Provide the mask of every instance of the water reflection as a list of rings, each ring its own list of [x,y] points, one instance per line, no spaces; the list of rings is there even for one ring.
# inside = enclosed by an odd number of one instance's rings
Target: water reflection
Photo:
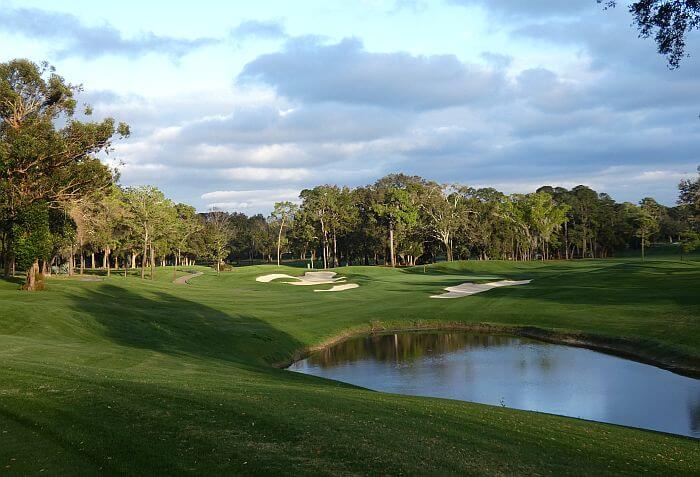
[[[583,349],[550,344],[517,337],[462,333],[445,333],[431,332],[376,335],[352,339],[320,352],[291,366],[290,370],[338,380],[381,391],[403,394],[440,397],[532,410],[700,437],[700,380],[680,376],[655,367]]]

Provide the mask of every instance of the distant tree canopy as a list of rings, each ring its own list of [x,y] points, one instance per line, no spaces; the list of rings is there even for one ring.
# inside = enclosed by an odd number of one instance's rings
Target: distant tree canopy
[[[674,69],[679,67],[682,60],[685,56],[687,34],[693,30],[700,28],[700,0],[640,0],[629,4],[628,8],[640,33],[643,38],[653,37],[657,45],[658,52],[667,57],[669,66]],[[596,0],[608,7],[615,7],[619,2],[615,0]]]
[[[679,207],[679,214],[684,224],[686,224],[681,233],[682,243],[682,251],[687,252],[700,248],[700,167],[698,167],[698,176],[694,179],[687,179],[680,182],[679,189],[680,193],[678,201]]]

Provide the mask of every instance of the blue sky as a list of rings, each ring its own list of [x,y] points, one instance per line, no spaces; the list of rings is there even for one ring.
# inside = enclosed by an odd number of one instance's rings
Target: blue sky
[[[689,57],[677,71],[670,71],[650,40],[638,39],[625,8],[604,12],[594,0],[496,0],[220,1],[176,2],[0,1],[0,62],[17,57],[50,61],[68,81],[85,85],[81,99],[94,107],[96,117],[111,116],[130,123],[133,137],[118,143],[110,160],[118,163],[124,185],[155,184],[178,201],[192,203],[202,211],[212,207],[267,213],[275,201],[294,199],[302,188],[322,183],[369,184],[386,173],[401,171],[444,182],[496,187],[507,192],[529,192],[541,185],[589,185],[620,200],[637,201],[648,195],[672,205],[679,179],[693,174],[700,161],[700,57],[698,34],[689,38]]]

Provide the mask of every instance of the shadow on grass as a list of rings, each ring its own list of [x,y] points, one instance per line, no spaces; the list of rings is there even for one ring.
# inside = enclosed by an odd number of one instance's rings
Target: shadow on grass
[[[266,364],[282,361],[302,346],[296,339],[262,321],[247,315],[231,315],[206,305],[164,292],[152,292],[136,293],[127,289],[108,284],[104,284],[94,289],[83,289],[80,294],[71,296],[75,310],[87,314],[103,327],[105,336],[117,344],[156,351],[168,354],[221,359],[241,364]]]
[[[10,277],[6,277],[2,276],[1,278],[0,276],[0,282],[2,282],[6,284],[10,284],[17,285],[18,287],[24,284],[24,277],[20,276]]]
[[[649,310],[667,304],[690,308],[700,306],[700,295],[691,291],[700,288],[700,268],[689,263],[675,262],[617,262],[605,267],[573,270],[562,273],[560,269],[552,270],[550,274],[531,275],[534,281],[526,286],[494,290],[478,296],[494,299],[504,297],[527,300],[532,299],[556,303],[562,305],[587,305],[593,307],[601,305],[626,306],[650,306]]]

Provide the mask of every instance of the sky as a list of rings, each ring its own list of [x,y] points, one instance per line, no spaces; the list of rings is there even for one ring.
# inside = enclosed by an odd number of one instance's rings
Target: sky
[[[700,34],[689,36],[688,57],[678,70],[670,70],[651,39],[640,39],[624,6],[606,11],[593,0],[299,0],[214,1],[180,2],[123,0],[119,2],[0,0],[0,61],[21,58],[50,62],[67,81],[84,86],[78,100],[92,106],[94,120],[109,116],[131,125],[131,137],[117,142],[106,161],[119,168],[121,185],[156,185],[175,201],[189,203],[204,211],[212,208],[268,214],[276,201],[296,200],[299,190],[321,184],[366,185],[393,171],[419,175],[431,180],[524,193],[543,185],[573,187],[583,183],[620,201],[635,202],[649,195],[670,206],[676,201],[678,181],[694,174],[700,160]]]

